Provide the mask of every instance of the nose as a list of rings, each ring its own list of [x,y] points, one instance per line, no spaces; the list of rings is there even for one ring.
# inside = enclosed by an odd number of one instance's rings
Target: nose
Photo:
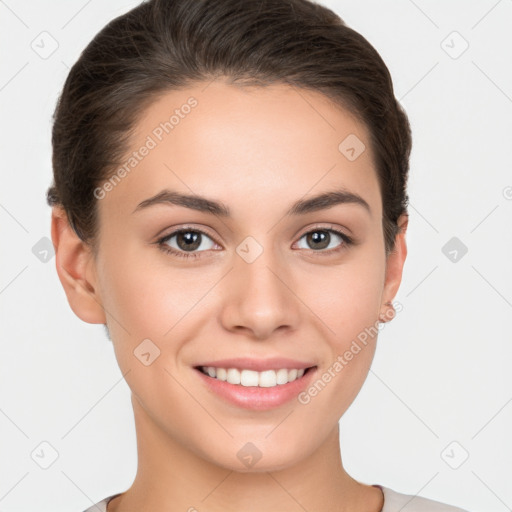
[[[287,331],[297,330],[300,319],[300,301],[297,295],[297,285],[289,268],[285,269],[285,262],[278,262],[271,249],[266,249],[254,262],[248,262],[236,254],[234,258],[234,266],[223,281],[223,300],[221,315],[221,322],[225,329],[234,332],[245,333],[253,339],[262,340],[269,338],[276,330]]]

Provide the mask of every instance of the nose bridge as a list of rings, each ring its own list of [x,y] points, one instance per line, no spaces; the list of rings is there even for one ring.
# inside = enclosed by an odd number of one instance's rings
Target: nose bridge
[[[284,326],[295,329],[299,318],[298,302],[289,287],[293,286],[290,282],[293,278],[290,272],[286,270],[287,266],[279,251],[274,249],[269,237],[264,238],[267,242],[261,243],[252,237],[247,237],[237,246],[233,268],[229,275],[229,279],[224,306],[222,319],[226,328],[239,330],[243,328],[252,331],[253,336],[261,339],[271,335],[273,331]]]

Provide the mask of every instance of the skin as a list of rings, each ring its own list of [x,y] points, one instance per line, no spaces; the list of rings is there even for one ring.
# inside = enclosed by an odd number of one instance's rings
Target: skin
[[[138,149],[157,125],[194,95],[199,104],[123,179],[98,202],[99,230],[96,253],[73,233],[61,209],[53,210],[52,231],[58,273],[73,311],[86,323],[107,323],[118,363],[131,390],[137,436],[138,470],[132,487],[109,503],[108,512],[169,510],[221,512],[226,510],[295,512],[304,510],[380,512],[384,502],[379,488],[357,482],[343,469],[337,423],[362,388],[374,355],[377,335],[306,405],[294,399],[277,408],[257,412],[233,406],[209,391],[192,367],[202,361],[244,356],[262,359],[279,356],[314,362],[321,376],[367,327],[378,325],[379,316],[390,312],[385,303],[393,299],[399,287],[406,254],[407,215],[400,218],[395,251],[385,258],[381,198],[367,128],[318,92],[299,90],[283,84],[266,87],[240,87],[218,80],[163,94],[146,110],[138,122],[128,152]],[[166,203],[136,210],[138,204],[165,189],[197,194],[226,204],[233,214],[227,218]],[[301,216],[284,215],[293,202],[342,187],[362,196],[370,206],[371,213],[356,204],[345,203]],[[208,232],[195,258],[180,258],[164,252],[157,239],[185,225]],[[353,237],[356,243],[350,246],[333,233],[329,247],[316,249],[304,234],[333,227]],[[338,144],[351,133],[366,144],[366,150],[351,162],[338,149]],[[132,353],[145,338],[160,348],[160,356],[147,367]],[[261,245],[263,253],[250,264],[235,251],[248,235]],[[257,446],[263,457],[249,469],[237,458],[237,453],[248,441]],[[175,236],[171,247],[180,250]]]

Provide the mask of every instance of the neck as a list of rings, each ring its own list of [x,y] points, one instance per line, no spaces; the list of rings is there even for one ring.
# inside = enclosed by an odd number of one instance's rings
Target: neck
[[[282,512],[295,512],[299,510],[321,510],[325,512],[355,511],[380,512],[383,505],[382,493],[378,488],[361,484],[348,475],[343,467],[341,458],[338,426],[332,430],[323,444],[306,458],[293,465],[278,470],[241,472],[222,467],[200,456],[162,430],[147,414],[136,399],[132,399],[137,437],[138,463],[137,473],[131,488],[108,503],[108,512],[183,510],[189,512],[224,512],[232,510],[242,510],[246,512],[262,512],[268,510],[278,510]]]

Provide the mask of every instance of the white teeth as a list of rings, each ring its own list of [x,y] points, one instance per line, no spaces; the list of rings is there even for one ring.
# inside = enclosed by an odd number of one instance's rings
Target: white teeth
[[[246,386],[258,386],[259,380],[258,372],[249,370],[243,370],[240,374],[240,381],[241,385]]]
[[[272,387],[277,385],[277,379],[276,372],[273,370],[268,370],[259,373],[259,377],[258,384],[261,387]]]
[[[237,369],[231,368],[227,370],[227,382],[233,384],[240,384],[241,382],[241,375],[240,373]]]
[[[286,369],[281,369],[276,372],[277,382],[278,385],[286,384],[288,381],[288,370]]]
[[[282,385],[302,377],[305,373],[305,369],[290,369],[268,370],[260,372],[252,370],[239,370],[235,368],[231,368],[227,369],[208,366],[209,367],[200,367],[203,372],[211,377],[216,378],[222,381],[226,381],[231,384],[255,387],[273,387],[277,385]]]

